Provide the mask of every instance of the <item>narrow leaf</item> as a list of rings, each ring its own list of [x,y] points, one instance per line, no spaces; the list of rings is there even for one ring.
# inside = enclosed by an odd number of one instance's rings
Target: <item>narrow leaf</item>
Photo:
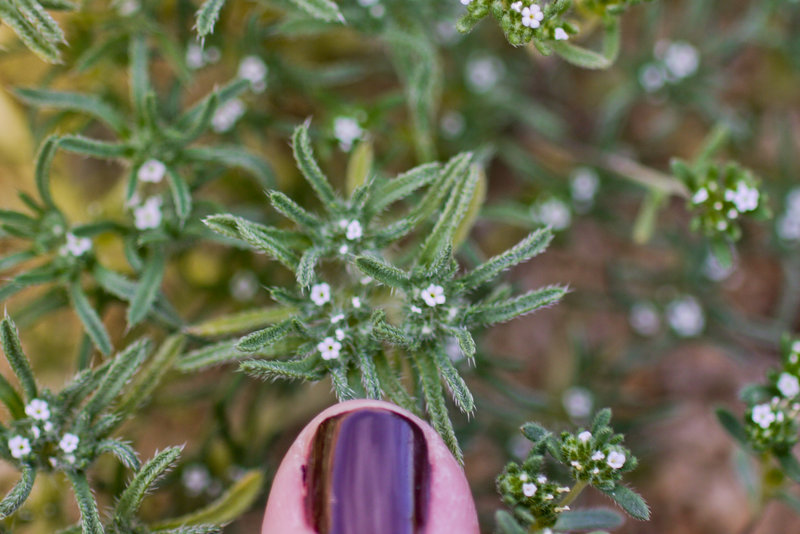
[[[174,467],[181,452],[181,447],[170,447],[159,453],[149,461],[136,473],[123,492],[116,505],[114,511],[114,516],[128,520],[134,518],[138,509],[148,492],[154,488],[158,480]]]
[[[145,263],[141,278],[137,284],[136,291],[127,312],[127,318],[129,326],[133,326],[139,323],[148,313],[152,307],[159,291],[164,274],[166,258],[164,252],[159,246],[152,250],[147,262]]]
[[[500,302],[474,306],[468,312],[467,322],[472,325],[487,325],[501,323],[551,305],[559,301],[566,292],[564,287],[552,286],[531,291],[515,298]]]
[[[112,107],[94,95],[32,88],[20,88],[13,91],[16,95],[25,102],[34,106],[81,112],[92,116],[102,121],[118,133],[127,130],[126,120]]]
[[[455,368],[449,357],[444,350],[436,350],[434,353],[435,362],[440,376],[447,386],[456,405],[462,412],[471,413],[475,409],[473,396],[463,379]]]
[[[84,408],[83,411],[90,420],[99,414],[110,405],[143,362],[150,348],[148,340],[138,340],[116,356],[94,394]]]
[[[172,169],[168,169],[167,176],[169,182],[171,194],[177,215],[183,225],[191,213],[192,209],[192,199],[189,187],[185,180],[177,172]]]
[[[175,334],[165,339],[151,361],[147,364],[142,372],[137,375],[128,390],[122,397],[114,411],[124,417],[132,414],[148,402],[151,398],[153,393],[160,384],[164,377],[172,368],[178,357],[184,349],[186,338],[180,334]]]
[[[30,494],[34,483],[36,473],[33,467],[23,463],[21,470],[21,478],[3,499],[0,503],[0,520],[7,518],[17,510],[23,504]]]
[[[72,485],[74,494],[77,502],[81,517],[82,530],[83,534],[104,534],[104,529],[100,520],[97,503],[94,498],[85,473],[81,471],[74,471],[70,470],[65,472]]]
[[[529,260],[544,251],[552,240],[553,234],[549,228],[543,228],[534,232],[513,247],[483,263],[460,279],[460,285],[465,289],[469,290],[493,279],[504,270]]]
[[[115,439],[106,439],[97,443],[96,452],[98,455],[106,453],[113,454],[124,465],[129,469],[136,470],[140,469],[140,462],[134,449],[128,444]]]
[[[386,182],[377,189],[368,205],[369,210],[373,213],[378,213],[393,203],[408,196],[418,189],[433,182],[440,174],[442,167],[440,163],[427,163],[410,170]]]
[[[429,355],[423,353],[413,352],[413,358],[419,374],[425,401],[426,409],[431,419],[432,425],[441,436],[459,463],[463,465],[463,457],[448,412],[436,367]]]
[[[296,310],[290,307],[283,307],[269,306],[235,313],[218,317],[199,323],[188,328],[187,332],[194,335],[205,337],[212,337],[248,331],[281,321],[290,317]]]
[[[328,22],[338,21],[345,24],[345,19],[336,3],[330,0],[290,0],[291,3],[309,15],[316,19]]]
[[[6,316],[0,323],[0,340],[4,352],[11,367],[18,379],[23,391],[25,398],[29,401],[37,397],[37,388],[34,376],[28,360],[23,351],[16,326],[10,317]]]
[[[201,6],[196,15],[196,27],[198,34],[201,39],[213,33],[214,27],[219,17],[220,12],[225,3],[225,0],[206,0]]]
[[[303,175],[315,191],[324,204],[330,206],[335,204],[336,200],[336,196],[328,180],[321,170],[314,156],[311,146],[310,138],[308,133],[309,121],[295,128],[292,139],[292,145],[295,159],[300,170]]]
[[[732,437],[742,446],[746,449],[750,448],[747,434],[739,419],[729,411],[723,408],[717,408],[715,412],[718,420],[723,427],[728,433]]]
[[[566,531],[604,529],[615,529],[620,527],[624,523],[624,519],[620,514],[613,510],[605,508],[586,508],[572,511],[566,511],[560,514],[556,523],[553,528],[558,531]]]
[[[323,376],[318,367],[319,358],[315,352],[299,360],[284,361],[264,360],[248,360],[240,364],[240,369],[250,375],[263,379],[273,379],[277,378],[298,379],[309,381],[314,381],[318,380]]]
[[[388,286],[396,288],[405,288],[408,284],[408,277],[403,271],[377,258],[369,256],[362,256],[357,258],[355,262],[357,267],[365,274],[378,281]]]
[[[629,515],[635,519],[646,521],[650,519],[650,510],[643,498],[637,493],[623,485],[617,484],[613,490],[602,491],[608,495]]]
[[[288,320],[280,323],[252,333],[244,337],[238,342],[237,347],[240,351],[247,352],[255,352],[261,350],[285,337],[293,329],[293,323]]]

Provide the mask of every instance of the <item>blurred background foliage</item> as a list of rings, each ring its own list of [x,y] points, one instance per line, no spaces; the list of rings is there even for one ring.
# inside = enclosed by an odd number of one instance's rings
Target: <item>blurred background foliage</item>
[[[270,163],[278,188],[307,206],[314,202],[293,164],[288,140],[294,126],[313,115],[315,149],[336,186],[343,189],[349,155],[362,141],[374,145],[375,167],[388,174],[471,149],[487,167],[486,201],[459,258],[469,266],[515,244],[528,230],[547,223],[557,232],[549,252],[508,275],[510,282],[523,290],[551,283],[569,283],[572,292],[554,309],[492,329],[479,342],[477,366],[466,378],[476,396],[477,417],[453,417],[485,532],[499,503],[493,480],[506,461],[526,454],[518,425],[534,418],[556,429],[586,424],[597,407],[613,406],[616,424],[641,463],[631,480],[655,512],[650,523],[629,523],[620,532],[657,533],[791,532],[800,522],[785,504],[758,507],[752,465],[717,424],[712,407],[720,402],[744,411],[735,396],[742,383],[759,380],[778,360],[781,334],[797,331],[800,308],[800,90],[800,8],[789,0],[662,0],[635,6],[623,17],[621,53],[616,64],[604,72],[581,70],[560,59],[509,46],[497,25],[485,21],[464,36],[454,26],[464,7],[455,1],[341,0],[346,26],[312,20],[279,1],[229,1],[212,33],[199,45],[193,26],[197,4],[186,0],[101,2],[88,0],[82,10],[54,15],[68,36],[60,64],[47,65],[25,48],[6,25],[0,29],[0,207],[19,209],[18,190],[34,193],[33,163],[37,145],[50,133],[78,132],[99,139],[112,139],[111,131],[79,114],[28,107],[12,91],[26,86],[97,94],[125,115],[129,112],[128,36],[143,31],[152,49],[151,79],[158,93],[160,115],[169,118],[239,74],[243,59],[255,55],[266,65],[262,79],[214,121],[204,140],[246,147]],[[187,443],[180,466],[165,480],[159,493],[144,503],[143,516],[155,519],[187,513],[212,500],[248,468],[264,469],[268,481],[300,427],[333,399],[328,382],[306,385],[278,382],[266,386],[226,367],[195,374],[171,373],[143,413],[123,428],[145,458],[169,445]],[[292,283],[292,274],[263,256],[199,239],[172,250],[162,287],[186,324],[270,303],[266,287]],[[773,218],[745,222],[730,267],[719,261],[705,238],[690,231],[691,209],[683,184],[670,174],[671,158],[691,159],[720,127],[729,133],[716,156],[736,160],[760,177]],[[82,344],[81,326],[65,299],[46,310],[29,306],[42,292],[32,288],[3,302],[22,329],[22,339],[43,384],[58,389],[73,372]],[[55,201],[75,225],[123,211],[126,171],[118,164],[62,153],[55,157],[52,184]],[[244,171],[203,168],[196,196],[256,221],[281,224],[262,194],[265,185]],[[77,512],[58,477],[39,477],[32,500],[5,527],[24,533],[49,533],[76,520]],[[102,316],[116,348],[144,333],[159,337],[167,332],[144,324],[126,330],[125,307],[109,301]],[[101,460],[92,473],[101,503],[125,484],[126,472],[112,461]],[[99,238],[94,244],[100,263],[131,275],[120,240]],[[258,505],[224,531],[255,532],[261,520]],[[0,255],[19,250],[18,240],[4,235]],[[598,34],[587,27],[579,39],[591,46]]]

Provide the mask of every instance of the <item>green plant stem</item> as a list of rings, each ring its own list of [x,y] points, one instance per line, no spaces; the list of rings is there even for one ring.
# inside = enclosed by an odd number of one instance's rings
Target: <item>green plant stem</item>
[[[582,492],[588,485],[588,481],[577,481],[570,491],[564,497],[559,504],[560,507],[568,506],[575,501]]]

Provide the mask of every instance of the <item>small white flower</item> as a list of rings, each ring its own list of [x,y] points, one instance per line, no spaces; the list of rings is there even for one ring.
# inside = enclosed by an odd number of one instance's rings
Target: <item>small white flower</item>
[[[527,482],[529,479],[527,473],[523,473],[519,475],[519,480],[522,482]]]
[[[372,17],[377,19],[382,18],[385,13],[385,8],[384,6],[380,4],[376,4],[369,9],[369,12]]]
[[[122,16],[128,16],[133,14],[140,9],[140,5],[138,0],[123,0],[117,3],[117,9],[118,13]]]
[[[541,22],[544,18],[544,14],[541,9],[537,4],[532,4],[531,6],[523,8],[521,12],[523,25],[534,29],[539,27]]]
[[[592,436],[591,432],[587,431],[582,431],[584,432],[579,433],[577,437],[580,442],[583,443],[587,443],[592,437]]]
[[[46,422],[43,426],[44,431],[49,433],[50,432],[53,430],[53,426],[51,422]]]
[[[560,41],[569,39],[569,35],[568,34],[563,28],[559,27],[555,29],[554,34],[554,39]]]
[[[32,426],[31,428],[31,432],[33,436],[34,439],[38,439],[41,435],[41,431],[39,427],[37,426]]]
[[[232,297],[237,301],[242,302],[246,302],[252,300],[257,294],[259,286],[257,277],[252,271],[246,270],[236,272],[230,282],[229,286]]]
[[[694,297],[686,296],[673,301],[668,305],[666,313],[668,322],[674,331],[681,337],[692,337],[696,336],[702,332],[705,326],[705,318],[703,310],[698,301]]]
[[[516,1],[511,4],[510,7],[513,11],[515,11],[521,14],[523,3],[522,1]]]
[[[159,227],[162,221],[162,210],[161,212],[162,200],[160,197],[149,197],[142,205],[138,206],[133,209],[134,220],[134,224],[137,229],[142,230],[153,229]]]
[[[556,198],[552,198],[539,205],[536,211],[536,216],[541,223],[549,226],[555,231],[563,230],[570,226],[572,218],[569,208],[564,202]]]
[[[582,167],[575,170],[572,174],[570,184],[571,196],[576,203],[583,204],[589,204],[593,202],[599,186],[599,179],[597,173],[591,168]]]
[[[334,137],[339,141],[340,149],[346,152],[350,150],[355,142],[362,137],[364,132],[356,119],[351,117],[341,116],[335,118],[333,123]]]
[[[422,309],[417,306],[411,304],[410,309],[413,313],[418,313],[418,314],[422,312]]]
[[[579,471],[583,470],[583,467],[580,462],[576,461],[571,461],[570,464],[572,467]]]
[[[321,306],[330,301],[331,292],[330,291],[330,286],[326,283],[321,283],[313,286],[312,287],[310,295],[311,300],[318,306]]]
[[[242,59],[238,69],[238,77],[245,80],[249,81],[252,89],[256,92],[263,92],[266,88],[266,78],[268,71],[267,66],[262,59],[255,55],[251,55]]]
[[[631,309],[629,316],[629,322],[634,331],[643,336],[651,336],[657,333],[660,327],[660,320],[658,311],[654,305],[648,302],[637,302]]]
[[[716,228],[721,231],[723,231],[727,229],[728,227],[729,226],[727,221],[722,220],[717,223]]]
[[[699,204],[704,202],[709,199],[709,194],[707,188],[701,188],[692,196],[692,202],[695,204]]]
[[[696,72],[699,66],[700,58],[697,49],[689,43],[681,42],[676,42],[669,45],[664,53],[663,61],[671,77],[678,80],[690,76]]]
[[[65,461],[69,464],[74,464],[76,460],[76,459],[75,455],[71,454],[65,454],[64,457]]]
[[[69,255],[77,258],[82,256],[92,248],[92,240],[89,238],[75,236],[72,232],[65,235],[66,243],[61,248],[59,252],[63,256]]]
[[[624,453],[617,451],[611,451],[608,455],[607,464],[613,469],[619,469],[623,467],[626,461],[626,457]]]
[[[342,345],[341,343],[337,341],[332,337],[326,337],[323,341],[318,344],[317,347],[320,352],[323,359],[325,360],[329,360],[338,358]]]
[[[543,475],[538,475],[537,478],[537,482],[540,482],[538,483],[543,484],[547,482],[547,477]]]
[[[10,438],[8,442],[8,447],[12,457],[20,459],[31,453],[31,449],[29,440],[21,436],[17,435]]]
[[[44,421],[48,420],[51,414],[50,413],[48,404],[46,401],[39,399],[34,399],[25,406],[25,414],[34,419]]]
[[[769,404],[763,404],[753,407],[751,418],[757,425],[764,429],[768,428],[772,423],[776,421],[776,415]]]
[[[234,98],[224,103],[218,107],[213,116],[211,122],[212,129],[217,133],[223,133],[229,131],[241,117],[245,114],[246,110],[245,104],[239,99]]]
[[[334,324],[338,323],[339,322],[345,318],[345,315],[343,314],[337,314],[331,317],[331,323]]]
[[[207,468],[202,465],[193,465],[184,469],[180,479],[189,494],[193,496],[197,496],[204,492],[211,484],[211,478]]]
[[[596,451],[591,457],[591,459],[595,461],[599,461],[605,459],[605,455],[604,453],[600,451]],[[616,453],[611,452],[609,456]]]
[[[443,287],[435,284],[431,284],[421,292],[422,298],[429,307],[434,307],[440,304],[444,304],[446,300]]]
[[[593,407],[593,397],[590,391],[582,387],[576,386],[566,389],[562,395],[562,403],[569,416],[573,419],[582,419],[589,416]]]
[[[213,46],[209,46],[205,51],[205,59],[207,63],[213,64],[218,62],[221,58],[221,53],[218,47]]]
[[[473,0],[460,0],[460,3],[465,6],[469,5],[472,1]]]
[[[464,132],[466,124],[464,116],[456,111],[449,111],[443,115],[440,121],[440,127],[443,133],[447,138],[452,139],[456,138]]]
[[[156,159],[149,159],[140,166],[137,172],[137,178],[139,181],[151,183],[160,183],[162,180],[166,172],[166,165],[162,162]]]
[[[336,339],[340,341],[344,340],[345,336],[344,330],[338,327],[335,331],[335,335]]]
[[[349,247],[345,244],[344,244],[339,247],[338,251],[340,255],[344,255],[348,253],[349,251]]]
[[[776,232],[781,239],[788,241],[800,241],[800,213],[796,212],[789,212],[778,219],[776,226]]]
[[[358,297],[353,297],[351,301],[353,307],[357,309],[361,307],[361,299]]]
[[[731,202],[736,206],[738,211],[743,213],[755,210],[758,206],[760,194],[757,188],[748,186],[742,181],[738,182],[735,190],[725,190],[725,199]]]
[[[430,326],[426,325],[424,325],[421,330],[421,333],[424,335],[430,335],[432,332],[432,330]]]
[[[187,48],[185,58],[186,63],[189,68],[193,70],[199,69],[205,65],[205,55],[201,46],[195,43],[191,43]]]
[[[640,84],[644,90],[650,93],[654,92],[662,88],[666,82],[666,75],[662,66],[653,63],[649,63],[640,69],[638,78]]]
[[[703,274],[709,279],[716,282],[719,282],[729,277],[735,269],[735,265],[733,264],[725,266],[721,264],[716,255],[709,253],[706,258],[703,265]]]
[[[466,75],[467,81],[472,89],[479,93],[486,93],[495,87],[504,74],[505,68],[501,60],[493,56],[484,56],[469,60],[466,66]]]
[[[536,485],[532,483],[525,483],[522,485],[522,489],[523,493],[526,497],[530,497],[534,496],[537,490],[538,489]]]
[[[780,376],[777,383],[777,387],[783,396],[787,398],[793,398],[800,394],[800,382],[796,376],[784,372]]]
[[[70,453],[74,452],[77,448],[80,440],[78,436],[74,434],[70,433],[65,433],[59,442],[59,448],[65,453]]]
[[[346,230],[346,238],[351,241],[361,238],[363,234],[363,230],[361,225],[359,221],[353,220],[348,223]]]

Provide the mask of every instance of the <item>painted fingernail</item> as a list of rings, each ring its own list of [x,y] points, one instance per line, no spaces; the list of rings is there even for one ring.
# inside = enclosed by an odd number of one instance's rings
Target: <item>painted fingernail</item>
[[[402,415],[386,410],[371,409],[340,414],[327,419],[319,426],[311,447],[311,452],[306,472],[306,512],[309,523],[321,534],[368,534],[380,532],[391,532],[397,534],[417,534],[422,533],[427,521],[430,492],[430,469],[427,446],[423,432],[418,425]]]
[[[450,534],[479,534],[475,507],[464,472],[440,437],[430,425],[409,412],[390,403],[372,400],[355,400],[334,405],[323,411],[304,428],[286,454],[273,480],[262,526],[262,534]]]

